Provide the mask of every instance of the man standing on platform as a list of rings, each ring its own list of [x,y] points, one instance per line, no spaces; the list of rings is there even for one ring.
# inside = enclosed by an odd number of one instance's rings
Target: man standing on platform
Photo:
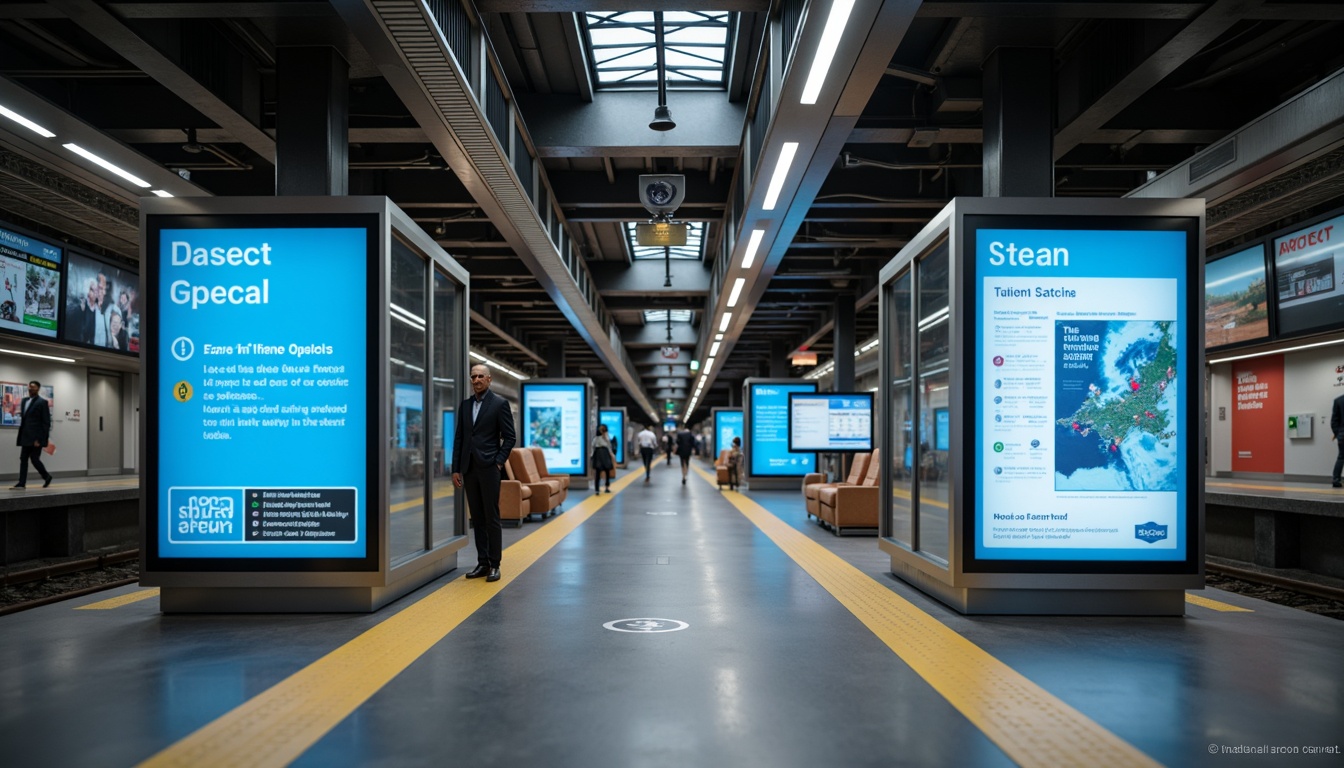
[[[649,484],[650,480],[651,466],[653,459],[655,450],[658,444],[658,439],[647,425],[643,430],[637,434],[635,439],[640,451],[645,470],[645,475],[644,482]]]
[[[1332,487],[1337,488],[1342,487],[1341,478],[1341,473],[1344,468],[1344,394],[1334,399],[1331,418],[1331,429],[1338,448],[1337,460],[1334,465],[1332,475]]]
[[[50,411],[46,400],[39,395],[41,386],[38,381],[30,381],[28,385],[29,397],[24,399],[20,406],[21,418],[16,443],[21,449],[19,482],[12,487],[16,489],[25,488],[29,460],[44,480],[43,487],[49,486],[52,481],[52,476],[45,468],[40,457],[43,448],[47,446],[50,432],[51,420]]]
[[[502,531],[499,514],[499,497],[504,466],[517,439],[510,406],[504,398],[490,391],[491,375],[485,365],[475,365],[469,370],[473,395],[460,405],[453,445],[452,477],[455,486],[461,489],[465,485],[469,509],[474,526],[478,561],[477,567],[465,575],[468,579],[485,577],[487,582],[499,581],[502,555]]]

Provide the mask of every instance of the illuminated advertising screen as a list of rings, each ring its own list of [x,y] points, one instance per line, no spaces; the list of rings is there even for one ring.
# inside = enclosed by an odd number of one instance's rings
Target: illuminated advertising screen
[[[607,426],[608,436],[614,446],[614,461],[619,464],[625,462],[625,410],[601,409],[599,413],[599,421]]]
[[[1284,335],[1344,326],[1344,216],[1339,216],[1275,238],[1272,243],[1274,257],[1277,301],[1277,332]]]
[[[873,448],[873,393],[791,393],[788,397],[788,447],[791,452],[870,452]]]
[[[0,277],[3,281],[3,291],[0,295],[0,329],[53,338],[57,335],[58,313],[63,249],[6,226],[0,226]]]
[[[87,257],[71,250],[67,255],[66,278],[67,293],[60,337],[65,341],[138,356],[140,349],[139,277],[136,272]]]
[[[976,430],[969,474],[975,516],[968,531],[979,566],[1055,560],[1057,568],[1114,563],[1188,560],[1197,511],[1186,500],[1196,497],[1191,462],[1197,431],[1191,406],[1203,376],[1189,364],[1200,337],[1187,312],[1199,301],[1193,281],[1197,244],[1196,219],[1105,219],[1096,229],[1080,228],[1064,218],[1020,220],[1001,216],[967,216],[966,252],[974,257],[969,271],[975,296],[974,355],[968,367],[967,407]]]
[[[554,474],[583,475],[587,474],[588,440],[585,412],[587,401],[586,387],[582,384],[532,384],[523,382],[521,396],[523,445],[541,447],[548,470]]]
[[[715,448],[714,457],[718,457],[723,451],[731,448],[733,438],[744,438],[744,416],[742,410],[733,410],[722,409],[714,411],[714,422]]]
[[[369,495],[376,441],[370,421],[378,406],[370,402],[371,333],[367,298],[375,292],[368,266],[376,263],[376,216],[264,216],[150,216],[146,234],[146,315],[148,327],[167,329],[149,340],[150,364],[145,367],[149,406],[154,409],[146,481],[155,494],[148,518],[157,529],[150,558],[178,559],[172,566],[189,570],[377,570],[376,526],[370,524]],[[410,442],[419,426],[401,402],[415,394],[398,387],[397,440]]]
[[[791,453],[788,448],[789,406],[789,393],[815,393],[816,383],[798,384],[752,384],[750,389],[750,415],[751,429],[746,453],[749,460],[751,476],[766,477],[782,477],[801,476],[815,471],[816,457],[814,453]]]
[[[1205,347],[1212,348],[1267,339],[1269,335],[1269,315],[1264,244],[1257,245],[1210,261],[1205,266]]]
[[[417,384],[403,383],[394,384],[395,429],[397,436],[397,447],[404,449],[420,447],[423,430],[423,387]]]
[[[934,418],[935,450],[944,451],[950,451],[950,418],[949,409],[945,408],[934,408]]]
[[[451,474],[452,448],[455,432],[455,413],[453,409],[444,409],[442,413],[442,430],[440,434],[446,448],[442,452],[443,469],[444,474]]]

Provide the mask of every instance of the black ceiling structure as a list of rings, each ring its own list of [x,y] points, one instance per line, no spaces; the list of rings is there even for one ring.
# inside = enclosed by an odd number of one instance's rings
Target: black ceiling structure
[[[651,414],[696,399],[692,422],[731,402],[747,377],[810,372],[780,361],[803,349],[829,360],[837,299],[853,297],[857,343],[877,337],[877,272],[952,197],[982,194],[987,60],[999,48],[1048,49],[1053,61],[1053,151],[1055,196],[1181,195],[1209,199],[1209,248],[1215,251],[1339,205],[1344,198],[1344,3],[1282,0],[1035,2],[856,0],[843,27],[830,32],[835,57],[818,85],[811,68],[838,0],[686,0],[664,15],[665,67],[650,66],[652,47],[612,43],[611,29],[644,33],[660,3],[629,0],[271,0],[263,2],[37,0],[0,4],[0,106],[19,101],[94,137],[176,194],[271,195],[276,187],[277,51],[286,47],[331,47],[348,63],[349,194],[388,195],[471,272],[471,348],[525,374],[588,376],[608,387],[612,404]],[[73,160],[11,121],[0,119],[0,217],[123,259],[137,259],[137,188]],[[636,250],[627,225],[650,219],[638,198],[638,176],[649,173],[684,174],[687,196],[674,219],[694,224],[700,247],[668,260]],[[674,130],[650,130],[662,70]],[[718,342],[710,372],[692,370]],[[776,183],[781,156],[793,162]]]

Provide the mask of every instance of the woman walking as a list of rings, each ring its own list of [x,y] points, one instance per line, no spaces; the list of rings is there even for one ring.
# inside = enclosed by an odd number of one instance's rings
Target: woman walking
[[[610,484],[611,478],[614,473],[614,465],[612,448],[606,424],[598,424],[597,433],[593,441],[593,449],[592,460],[594,471],[594,485],[595,493],[602,493],[601,485],[604,474],[606,478],[606,491],[610,493]]]

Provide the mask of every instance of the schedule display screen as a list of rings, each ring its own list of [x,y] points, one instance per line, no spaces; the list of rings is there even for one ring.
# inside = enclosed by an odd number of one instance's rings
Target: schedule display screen
[[[788,396],[789,410],[788,442],[790,451],[841,452],[867,452],[873,450],[873,397],[871,393],[793,393]]]
[[[1192,435],[1189,388],[1201,386],[1201,371],[1191,369],[1190,274],[1195,238],[1193,231],[1162,220],[1124,219],[1134,228],[1095,229],[994,226],[1010,217],[968,216],[967,253],[972,255],[975,305],[973,382],[968,409],[976,415],[971,483],[975,502],[974,557],[982,561],[1166,561],[1187,559]]]
[[[607,426],[608,436],[614,446],[614,462],[619,463],[625,463],[625,410],[601,409],[599,413],[599,421]]]
[[[743,438],[744,418],[742,410],[714,410],[715,447],[714,454],[715,459],[724,451],[731,448],[733,438]]]
[[[57,329],[63,250],[49,243],[0,225],[0,289],[0,329],[46,337],[56,337]]]
[[[815,453],[794,453],[789,451],[788,431],[789,421],[789,393],[815,393],[815,383],[799,384],[753,384],[750,389],[750,433],[746,452],[752,477],[782,477],[801,476],[815,471],[816,461]]]
[[[372,439],[370,430],[369,271],[376,217],[294,216],[292,220],[333,226],[237,227],[227,223],[272,222],[277,219],[256,216],[210,217],[183,216],[152,219],[146,237],[149,311],[156,329],[148,377],[150,401],[158,416],[151,457],[159,557],[269,561],[304,560],[371,561],[368,500]],[[418,409],[408,405],[415,392],[398,388],[397,442],[418,440]]]
[[[582,384],[531,384],[523,382],[521,396],[523,445],[541,447],[549,471],[556,474],[583,475],[587,473],[588,442],[586,413],[587,401],[586,387]]]

